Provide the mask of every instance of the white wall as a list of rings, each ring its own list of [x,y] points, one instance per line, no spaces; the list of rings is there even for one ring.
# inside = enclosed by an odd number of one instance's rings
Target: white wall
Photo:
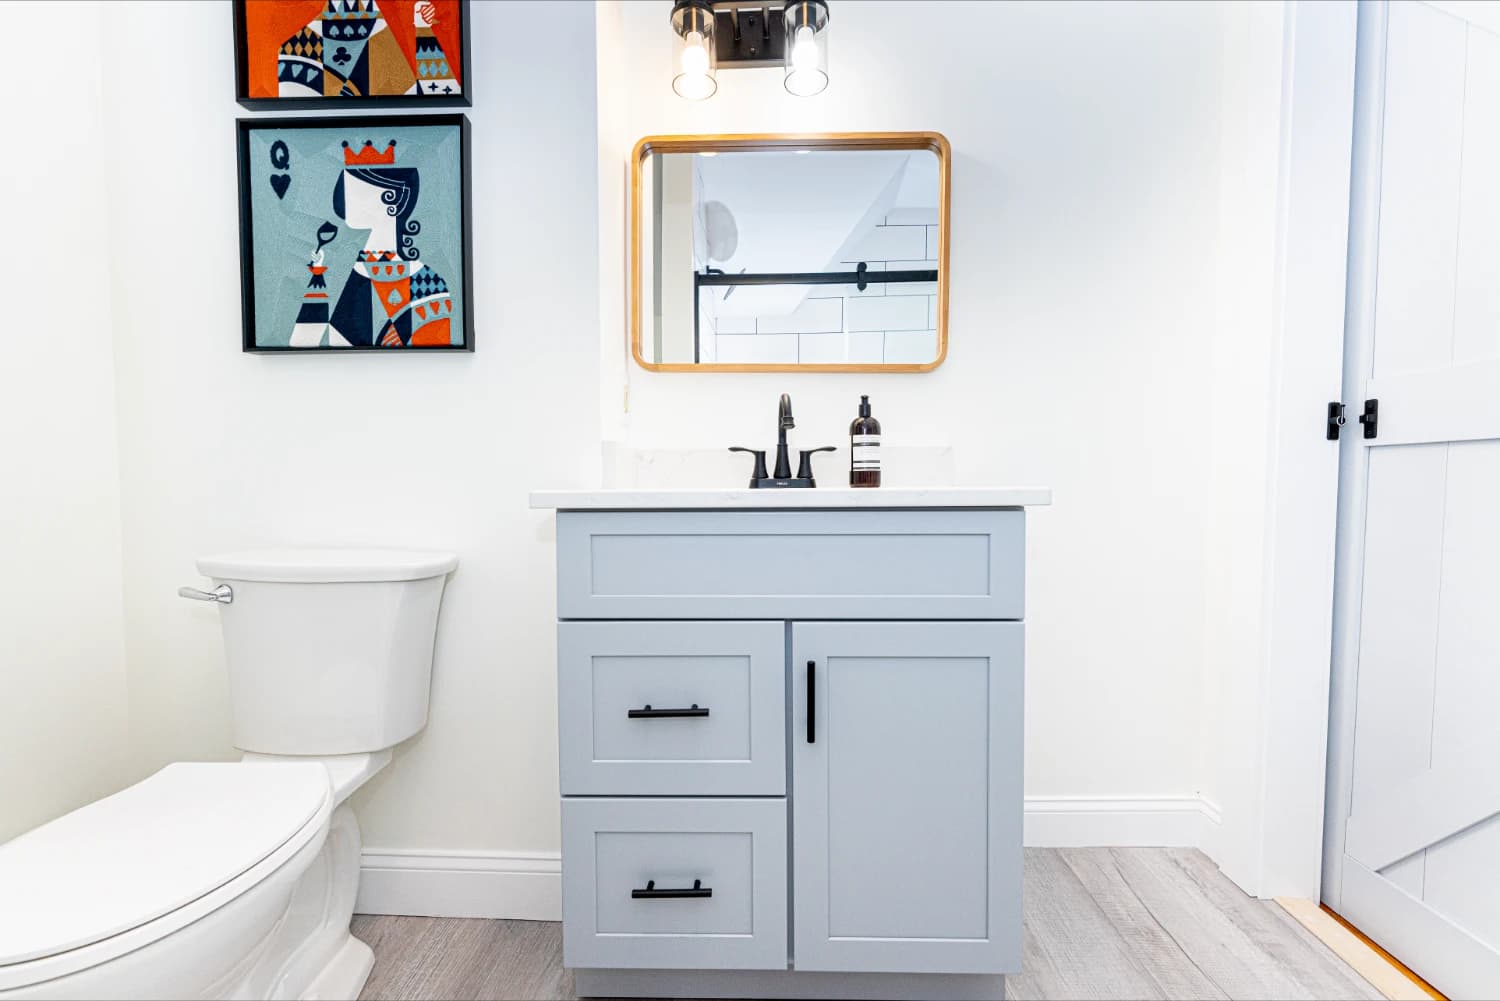
[[[1203,422],[1211,371],[1219,226],[1222,11],[1212,4],[945,4],[943,18],[912,17],[910,5],[841,0],[832,10],[832,84],[820,98],[797,99],[783,92],[779,70],[720,70],[717,96],[697,105],[676,98],[667,83],[671,39],[658,3],[603,4],[600,8],[601,387],[605,437],[645,449],[762,445],[772,437],[777,394],[792,393],[801,444],[842,443],[861,393],[869,393],[888,442],[953,445],[962,481],[1051,485],[1056,503],[1029,518],[1027,792],[1038,808],[1131,809],[1132,797],[1190,805],[1212,777],[1201,753],[1200,710],[1206,658],[1203,593],[1214,573],[1207,557],[1216,514],[1203,504],[1214,448]],[[647,133],[941,130],[954,147],[950,353],[946,364],[928,375],[685,375],[648,373],[629,362],[624,329],[624,214],[629,149]]]
[[[592,5],[478,4],[472,6],[472,132],[475,354],[266,356],[241,354],[234,117],[229,4],[122,4],[106,18],[109,130],[85,139],[90,150],[111,150],[112,238],[120,293],[116,306],[130,690],[136,769],[147,771],[173,759],[232,757],[221,638],[214,608],[176,598],[176,586],[198,581],[193,558],[215,550],[275,544],[371,544],[450,548],[461,557],[445,596],[437,645],[430,723],[357,798],[366,845],[374,849],[556,851],[558,837],[554,676],[554,577],[550,515],[527,510],[527,491],[541,485],[594,483],[598,467],[595,89]],[[517,39],[546,38],[545,45],[516,45]]]
[[[11,476],[0,479],[6,565],[35,568],[1,596],[0,838],[179,758],[231,758],[221,640],[213,610],[174,597],[201,552],[247,545],[317,543],[447,546],[461,554],[440,627],[430,725],[358,799],[367,846],[397,870],[415,853],[458,855],[452,883],[474,913],[506,911],[462,866],[539,852],[533,872],[554,888],[557,839],[551,515],[526,510],[528,489],[597,483],[601,449],[712,450],[769,440],[778,393],[793,393],[801,444],[841,443],[860,393],[870,393],[894,454],[915,444],[951,447],[961,482],[1047,483],[1057,499],[1030,522],[1027,792],[1032,840],[1199,840],[1205,798],[1234,804],[1249,852],[1264,833],[1255,776],[1234,769],[1265,750],[1260,706],[1235,707],[1264,688],[1271,434],[1282,415],[1273,394],[1276,236],[1259,213],[1278,205],[1279,17],[1251,24],[1243,5],[954,3],[943,23],[911,18],[907,5],[843,0],[835,8],[832,87],[811,101],[785,96],[777,70],[724,71],[712,102],[682,103],[666,84],[671,42],[660,3],[474,6],[475,355],[259,357],[240,353],[231,60],[203,39],[229,38],[229,4],[65,7],[81,53],[99,50],[110,88],[99,97],[99,60],[80,57],[45,107],[17,102],[36,155],[3,160],[21,191],[5,261],[54,282],[68,308],[22,298],[18,333],[1,370]],[[626,153],[646,133],[938,129],[954,144],[951,325],[949,361],[928,376],[649,374],[629,363],[624,314]],[[1246,443],[1210,386],[1261,393],[1260,437]],[[173,51],[171,61],[136,59],[138,51]]]
[[[105,242],[106,195],[99,181],[102,163],[117,156],[100,141],[98,61],[69,57],[59,70],[57,46],[10,45],[11,80],[47,82],[44,101],[28,88],[3,104],[10,140],[0,161],[0,190],[6,191],[5,236],[0,246],[0,267],[9,282],[0,380],[0,598],[0,841],[115,789],[124,779],[126,713],[114,371],[110,332],[109,254]],[[96,10],[86,5],[65,5],[47,13],[47,35],[85,52],[97,51],[100,35]],[[0,37],[35,37],[38,13],[33,5],[0,5]],[[66,109],[65,128],[58,127],[57,109]]]

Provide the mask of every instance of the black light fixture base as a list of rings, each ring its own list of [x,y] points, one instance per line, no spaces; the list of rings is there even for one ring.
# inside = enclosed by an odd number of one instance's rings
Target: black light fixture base
[[[780,5],[746,4],[731,0],[726,3],[714,3],[715,31],[715,55],[718,68],[738,68],[783,65],[785,46],[784,16]]]

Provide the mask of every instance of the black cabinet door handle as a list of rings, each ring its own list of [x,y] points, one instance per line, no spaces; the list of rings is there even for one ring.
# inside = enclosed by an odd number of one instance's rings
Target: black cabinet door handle
[[[807,711],[807,730],[806,739],[809,744],[815,743],[816,691],[815,661],[809,660],[807,664],[807,695],[806,699]]]
[[[655,709],[649,703],[641,709],[631,709],[627,711],[628,718],[637,719],[662,718],[701,718],[710,716],[710,710],[706,707],[701,708],[695,703],[689,708],[677,708]]]
[[[675,888],[657,889],[654,880],[649,880],[645,889],[633,888],[631,893],[632,899],[671,899],[694,898],[710,898],[713,892],[711,888],[703,887],[701,879],[695,879],[691,888]]]

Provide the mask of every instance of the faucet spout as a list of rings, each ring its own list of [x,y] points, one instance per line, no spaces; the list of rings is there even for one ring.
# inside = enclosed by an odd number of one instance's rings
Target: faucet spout
[[[789,394],[783,393],[780,398],[778,414],[778,440],[776,461],[773,476],[777,479],[787,479],[791,476],[786,433],[788,429],[795,427]]]

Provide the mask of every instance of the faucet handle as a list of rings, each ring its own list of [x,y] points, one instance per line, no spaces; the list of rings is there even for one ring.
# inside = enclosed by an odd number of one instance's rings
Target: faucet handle
[[[814,485],[814,480],[811,463],[811,455],[818,452],[833,452],[837,450],[835,446],[825,446],[817,448],[800,450],[800,459],[797,477],[809,481],[809,486]]]
[[[757,482],[768,478],[766,466],[766,451],[734,446],[729,448],[729,452],[739,452],[748,453],[754,456],[754,468],[749,486],[755,488],[760,484]]]

